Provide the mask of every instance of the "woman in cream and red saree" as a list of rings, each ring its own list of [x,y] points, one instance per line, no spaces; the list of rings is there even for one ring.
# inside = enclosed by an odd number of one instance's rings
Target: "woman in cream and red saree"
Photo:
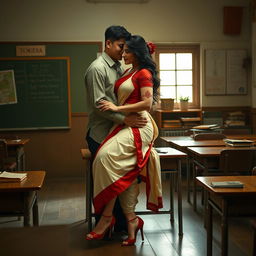
[[[143,220],[135,215],[135,209],[139,192],[138,187],[138,176],[146,183],[147,209],[155,211],[162,207],[162,194],[159,157],[153,147],[153,144],[158,135],[158,129],[153,119],[149,113],[153,100],[157,95],[157,90],[159,86],[159,81],[156,75],[156,68],[150,54],[151,47],[145,41],[141,36],[132,36],[124,47],[123,57],[126,64],[132,64],[132,68],[126,70],[122,77],[115,83],[115,91],[118,101],[118,106],[105,100],[100,101],[99,108],[102,111],[110,111],[123,112],[127,114],[131,112],[136,112],[147,119],[147,125],[142,128],[134,128],[123,125],[115,125],[101,145],[97,153],[93,162],[93,171],[94,195],[93,202],[96,214],[101,214],[101,217],[93,231],[86,236],[86,240],[95,240],[103,238],[106,232],[110,234],[116,219],[112,215],[114,204],[117,197],[119,197],[120,203],[127,220],[128,228],[128,239],[124,240],[122,246],[133,245],[136,241],[136,236],[139,229],[143,237]]]

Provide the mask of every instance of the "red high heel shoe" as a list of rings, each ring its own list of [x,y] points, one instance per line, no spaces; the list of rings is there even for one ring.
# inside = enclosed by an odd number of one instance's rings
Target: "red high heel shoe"
[[[110,218],[110,217],[112,218],[111,222],[108,227],[107,227],[103,233],[99,234],[98,234],[93,231],[86,235],[86,240],[100,240],[104,237],[107,232],[109,232],[108,234],[108,238],[111,238],[112,231],[115,224],[115,217],[113,216],[109,216],[101,215],[106,218]]]
[[[132,220],[138,219],[138,225],[136,229],[135,230],[135,238],[133,239],[129,239],[129,238],[125,240],[122,242],[122,246],[131,246],[135,244],[137,235],[137,233],[140,229],[142,239],[144,242],[144,237],[143,228],[144,222],[140,217],[136,216],[136,217],[128,221],[129,222],[134,221]]]

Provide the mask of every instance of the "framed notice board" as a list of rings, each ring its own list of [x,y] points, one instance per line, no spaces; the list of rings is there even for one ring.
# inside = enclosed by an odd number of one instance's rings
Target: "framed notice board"
[[[247,94],[248,89],[247,80],[248,73],[244,63],[247,57],[247,51],[243,49],[207,49],[205,52],[205,91],[206,95],[243,95]]]
[[[70,108],[70,61],[69,57],[15,57],[11,58],[0,58],[0,70],[13,70],[16,88],[17,98],[17,104],[10,104],[0,105],[0,113],[1,119],[0,126],[0,130],[15,130],[50,129],[65,129],[70,127],[70,118],[71,113]]]

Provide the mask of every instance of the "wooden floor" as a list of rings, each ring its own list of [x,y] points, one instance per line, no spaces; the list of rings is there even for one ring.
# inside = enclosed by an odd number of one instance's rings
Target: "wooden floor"
[[[73,179],[50,180],[45,183],[43,188],[39,194],[40,225],[45,227],[50,226],[63,228],[63,223],[67,228],[69,243],[61,241],[61,236],[50,231],[49,240],[57,244],[61,247],[67,245],[68,249],[67,256],[97,256],[117,255],[164,256],[168,255],[175,256],[206,256],[206,232],[203,226],[203,207],[199,205],[197,213],[193,211],[192,206],[186,202],[186,189],[183,185],[183,226],[184,234],[182,238],[178,237],[177,214],[175,210],[175,222],[173,226],[170,223],[168,215],[152,215],[142,216],[145,222],[144,229],[145,240],[143,244],[139,233],[136,246],[126,247],[121,247],[120,244],[123,234],[116,233],[111,241],[85,241],[84,237],[86,233],[86,223],[84,223],[85,213],[85,193],[84,180],[81,178],[71,178]],[[230,256],[247,256],[251,255],[252,247],[252,232],[249,220],[241,219],[235,219],[230,222],[229,253]],[[215,215],[213,251],[214,256],[220,256],[220,221],[219,216]],[[17,220],[17,218],[0,218],[0,230],[9,230],[9,232],[22,229],[9,229],[16,227],[22,227],[22,220]],[[169,180],[167,176],[163,179],[164,195],[164,204],[168,209],[168,188]],[[144,195],[144,187],[142,186],[139,202],[138,209],[144,209],[145,198]],[[51,251],[51,246],[49,242],[44,242],[41,249],[46,248]],[[177,211],[176,194],[175,192],[175,206]],[[42,232],[45,236],[47,241],[47,233]],[[50,239],[53,235],[54,239]],[[55,250],[54,255],[57,255]]]

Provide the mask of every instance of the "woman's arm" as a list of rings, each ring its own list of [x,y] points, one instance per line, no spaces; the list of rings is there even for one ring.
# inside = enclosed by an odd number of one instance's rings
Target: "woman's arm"
[[[111,111],[118,112],[137,112],[145,110],[149,111],[151,108],[153,100],[153,91],[152,87],[143,87],[140,89],[141,95],[141,101],[137,102],[138,103],[124,105],[120,106],[117,106],[111,102],[105,100],[101,100],[99,103],[99,109],[102,111],[113,110]]]

